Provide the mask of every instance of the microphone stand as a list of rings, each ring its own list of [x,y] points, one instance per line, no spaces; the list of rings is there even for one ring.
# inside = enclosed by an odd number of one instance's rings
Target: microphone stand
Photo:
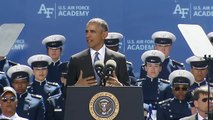
[[[99,86],[103,86],[101,87],[106,86],[106,82],[105,75],[103,72],[101,72],[98,74],[100,78],[100,82]]]
[[[211,75],[210,75],[212,70],[211,66],[212,68],[212,63],[213,59],[210,54],[207,58],[207,55],[205,55],[204,58],[207,62],[208,64],[208,77],[207,81],[208,85],[208,102],[207,100],[208,104],[208,113],[207,111],[208,116],[208,120],[213,120],[213,111],[210,111],[210,104],[209,100],[210,96],[210,86],[213,87],[210,83],[211,81],[212,83],[211,79]]]

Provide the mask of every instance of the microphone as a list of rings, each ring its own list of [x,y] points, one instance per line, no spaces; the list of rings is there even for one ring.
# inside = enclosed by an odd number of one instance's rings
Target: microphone
[[[95,70],[98,76],[102,79],[104,76],[103,69],[104,71],[104,62],[100,60],[96,61],[94,66],[95,68]]]
[[[111,59],[112,60],[108,60],[106,63],[105,71],[105,75],[108,79],[110,75],[111,77],[113,73],[113,72],[115,69],[117,65],[115,61]]]

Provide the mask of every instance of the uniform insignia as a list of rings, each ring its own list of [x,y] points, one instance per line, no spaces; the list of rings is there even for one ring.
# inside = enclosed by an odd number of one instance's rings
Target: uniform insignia
[[[25,98],[25,103],[27,104],[24,104],[24,110],[27,111],[32,108],[36,107],[40,102],[42,97],[39,95],[34,95],[29,93]]]
[[[144,70],[145,65],[146,64],[142,64],[141,66]]]
[[[31,94],[31,95],[33,98],[42,99],[42,96],[40,95]]]
[[[54,109],[54,112],[62,112],[62,109],[61,109],[57,108],[59,109]]]
[[[146,80],[146,78],[142,78],[137,81],[142,81]]]
[[[33,91],[32,87],[31,87],[33,83],[29,83],[28,87],[27,85],[27,90],[31,92],[33,92]]]
[[[140,78],[142,79],[138,79],[136,82],[137,87],[138,86],[142,86],[143,81],[147,80],[145,79],[147,78]]]
[[[133,68],[133,64],[131,62],[127,61],[126,60],[127,70],[128,72],[132,71]]]
[[[166,104],[174,98],[168,98],[168,99],[158,102],[159,105],[165,105]]]
[[[49,94],[47,95],[53,97],[53,95],[56,96],[54,95],[61,94],[60,87],[58,84],[59,83],[50,82],[46,82],[48,83],[44,85],[44,89],[45,93]]]
[[[17,63],[13,61],[9,60],[8,61],[11,66],[17,65]]]
[[[126,64],[130,65],[131,66],[132,66],[132,62],[126,61]]]
[[[48,80],[47,84],[53,86],[59,86],[58,83],[54,82],[49,82]]]
[[[26,87],[28,88],[32,86],[33,82],[29,83],[30,84]]]
[[[175,60],[172,60],[173,65],[176,66],[184,67],[184,64]]]
[[[165,79],[160,78],[160,81],[167,84],[170,84],[170,81]]]

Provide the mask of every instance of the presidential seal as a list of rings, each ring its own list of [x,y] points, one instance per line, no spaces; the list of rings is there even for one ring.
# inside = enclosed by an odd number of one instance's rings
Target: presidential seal
[[[119,111],[119,102],[117,98],[112,94],[108,92],[102,92],[95,94],[91,99],[89,105],[89,109],[90,113],[94,119],[99,120],[112,120],[118,115]]]

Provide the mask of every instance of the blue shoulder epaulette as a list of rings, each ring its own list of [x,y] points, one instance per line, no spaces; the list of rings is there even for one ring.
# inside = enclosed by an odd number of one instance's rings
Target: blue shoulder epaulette
[[[147,78],[139,78],[141,79],[137,79],[136,84],[138,86],[142,86],[143,81],[147,80],[145,79]]]
[[[146,78],[141,78],[136,80],[138,81],[136,82],[140,82],[146,80]]]
[[[163,104],[167,103],[173,99],[174,98],[168,98],[168,99],[158,102],[159,105],[163,105]]]
[[[59,84],[55,82],[49,82],[48,80],[47,84],[53,86],[59,86]]]
[[[130,65],[131,66],[132,66],[132,62],[128,61],[126,61],[126,64]]]
[[[8,60],[9,64],[13,66],[19,64],[15,62],[13,62],[15,61]]]
[[[31,95],[33,98],[42,99],[42,96],[40,95],[31,94]]]
[[[0,70],[0,74],[5,74],[5,72],[1,71]]]
[[[160,81],[167,84],[170,84],[170,81],[165,79],[160,78]]]
[[[184,67],[184,64],[175,60],[172,60],[173,65],[180,66],[180,67]]]
[[[30,88],[32,86],[33,82],[30,82],[27,87],[28,88]]]

